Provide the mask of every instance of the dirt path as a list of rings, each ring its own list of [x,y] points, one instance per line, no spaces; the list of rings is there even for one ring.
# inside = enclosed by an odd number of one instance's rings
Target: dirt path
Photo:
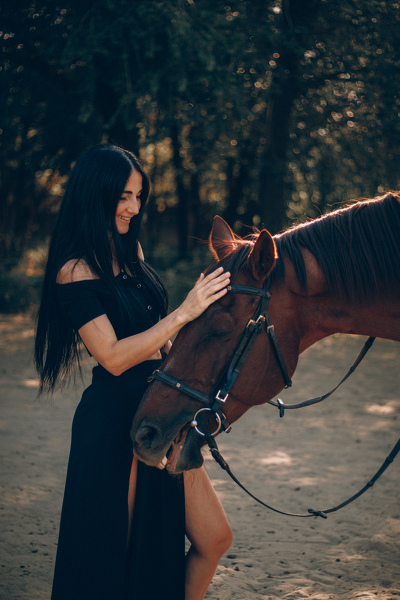
[[[307,598],[315,600],[400,600],[400,504],[399,500],[400,456],[376,485],[355,503],[326,519],[295,519],[274,514],[259,506],[236,487],[216,464],[208,459],[207,469],[224,504],[234,531],[234,544],[221,562],[207,596],[211,600],[294,600]],[[275,409],[266,405],[252,409],[235,426],[231,434],[221,436],[219,444],[234,473],[255,493],[274,506],[294,512],[336,504],[357,491],[374,474],[399,437],[400,391],[400,344],[378,340],[359,369],[333,398],[318,406],[288,413],[280,420]],[[33,327],[30,317],[0,316],[1,484],[0,599],[5,600],[49,600],[68,451],[71,419],[83,385],[71,387],[52,401],[35,402],[36,382],[32,365]],[[301,358],[292,390],[282,395],[290,403],[318,395],[331,388],[346,371],[362,346],[363,340],[357,337],[333,336],[310,349]]]

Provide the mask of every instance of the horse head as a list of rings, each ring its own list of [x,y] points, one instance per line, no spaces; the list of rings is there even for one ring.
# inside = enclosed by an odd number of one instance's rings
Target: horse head
[[[230,292],[181,330],[160,372],[154,374],[155,381],[150,385],[137,412],[131,432],[136,455],[148,464],[156,465],[162,461],[170,471],[178,472],[202,465],[201,448],[206,434],[218,433],[220,424],[233,423],[252,406],[268,402],[289,383],[300,353],[324,337],[337,333],[358,334],[400,341],[400,193],[388,193],[381,197],[356,203],[289,229],[274,238],[265,230],[245,240],[238,238],[221,218],[216,217],[210,237],[210,245],[217,262],[209,270],[220,265],[231,272]],[[247,345],[247,333],[252,342]]]
[[[135,454],[148,465],[167,466],[168,470],[176,473],[201,466],[202,462],[201,448],[204,444],[204,437],[200,432],[212,432],[216,430],[215,412],[199,410],[202,406],[195,397],[191,397],[181,392],[184,384],[208,397],[218,384],[238,347],[242,344],[243,333],[260,303],[260,296],[243,293],[227,293],[222,299],[214,303],[198,318],[181,329],[161,369],[163,376],[180,383],[172,387],[157,379],[150,384],[136,413],[131,432]],[[209,268],[208,273],[221,265],[231,272],[231,290],[243,286],[261,292],[277,261],[276,243],[270,233],[265,229],[251,239],[242,239],[236,236],[222,218],[216,216],[210,236],[210,247],[217,261]],[[264,403],[271,399],[285,387],[285,381],[264,326],[241,367],[240,373],[221,407],[226,422],[233,423],[252,406]],[[281,350],[290,373],[294,372],[298,355],[298,341],[295,327],[291,327],[287,317],[282,324],[274,323]],[[270,314],[272,319],[287,307],[286,317],[290,316],[290,307],[283,287],[278,296],[270,301]],[[197,428],[191,425],[195,416],[202,422]]]

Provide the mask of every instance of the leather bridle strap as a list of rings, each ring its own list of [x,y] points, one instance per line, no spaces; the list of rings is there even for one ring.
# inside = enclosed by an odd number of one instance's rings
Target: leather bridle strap
[[[172,376],[160,370],[155,370],[147,382],[157,380],[177,390],[191,398],[203,404],[205,407],[196,412],[191,424],[200,435],[205,435],[198,427],[197,418],[198,414],[206,410],[214,413],[219,425],[213,435],[217,435],[221,426],[226,432],[230,431],[231,427],[220,407],[227,401],[229,393],[257,338],[267,324],[267,331],[273,344],[282,372],[286,387],[292,384],[285,364],[279,349],[273,329],[269,322],[268,313],[268,305],[271,294],[269,288],[270,284],[267,278],[262,288],[233,284],[227,288],[228,292],[260,297],[260,301],[252,317],[248,322],[233,355],[210,395],[204,393],[178,380]]]
[[[316,404],[326,399],[332,395],[348,378],[356,369],[367,353],[375,340],[375,337],[369,337],[365,343],[361,351],[347,373],[335,387],[327,393],[321,396],[307,400],[297,404],[290,405],[284,404],[282,400],[278,397],[276,401],[272,400],[268,401],[269,404],[278,408],[279,410],[280,417],[283,417],[285,409],[297,409]]]
[[[210,403],[210,399],[207,395],[200,391],[184,383],[169,375],[163,371],[155,370],[152,374],[147,380],[150,384],[153,380],[157,380],[167,385],[188,396],[197,401],[207,405]]]
[[[250,492],[233,474],[228,464],[222,456],[218,448],[215,438],[206,433],[206,440],[209,446],[212,455],[215,460],[228,474],[235,483],[244,491],[258,503],[267,508],[277,513],[287,516],[305,518],[314,516],[318,516],[326,519],[328,514],[336,511],[346,506],[358,498],[374,484],[389,466],[400,451],[400,438],[381,466],[372,478],[361,490],[340,504],[328,509],[322,510],[317,510],[309,508],[307,513],[290,513],[273,507],[262,501]]]
[[[274,350],[285,384],[285,388],[292,387],[292,381],[288,373],[287,367],[279,347],[277,339],[274,330],[274,325],[271,324],[268,313],[269,301],[271,297],[271,283],[269,278],[266,278],[262,289],[243,285],[237,285],[233,284],[226,289],[231,292],[256,296],[260,296],[261,300],[259,305],[258,314],[264,318],[266,326],[266,330]],[[253,316],[254,321],[257,316]]]

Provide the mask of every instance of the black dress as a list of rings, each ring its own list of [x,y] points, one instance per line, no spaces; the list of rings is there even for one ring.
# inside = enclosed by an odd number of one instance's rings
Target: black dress
[[[161,362],[152,360],[141,363],[118,376],[113,376],[99,365],[94,367],[92,383],[84,392],[73,419],[70,454],[60,528],[52,595],[53,600],[184,600],[185,523],[183,479],[139,462],[131,541],[127,548],[128,512],[127,498],[132,457],[131,423],[146,386],[147,378]],[[121,273],[117,279],[121,292],[132,308],[133,324],[127,329],[115,298],[106,283],[99,279],[57,285],[61,310],[66,310],[73,326],[77,330],[89,320],[106,313],[119,339],[144,330],[159,320],[159,315],[145,282]]]

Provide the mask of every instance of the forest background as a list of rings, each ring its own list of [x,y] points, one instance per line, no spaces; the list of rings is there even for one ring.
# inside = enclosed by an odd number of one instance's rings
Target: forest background
[[[214,215],[221,214],[238,234],[245,235],[262,226],[274,232],[339,207],[353,199],[369,198],[400,187],[400,4],[392,1],[368,0],[62,0],[2,0],[0,11],[1,60],[0,81],[0,312],[15,312],[36,305],[49,241],[71,165],[86,147],[104,140],[121,145],[139,154],[152,182],[152,194],[146,209],[142,242],[147,260],[162,274],[175,305],[200,271],[210,263],[206,242]]]

